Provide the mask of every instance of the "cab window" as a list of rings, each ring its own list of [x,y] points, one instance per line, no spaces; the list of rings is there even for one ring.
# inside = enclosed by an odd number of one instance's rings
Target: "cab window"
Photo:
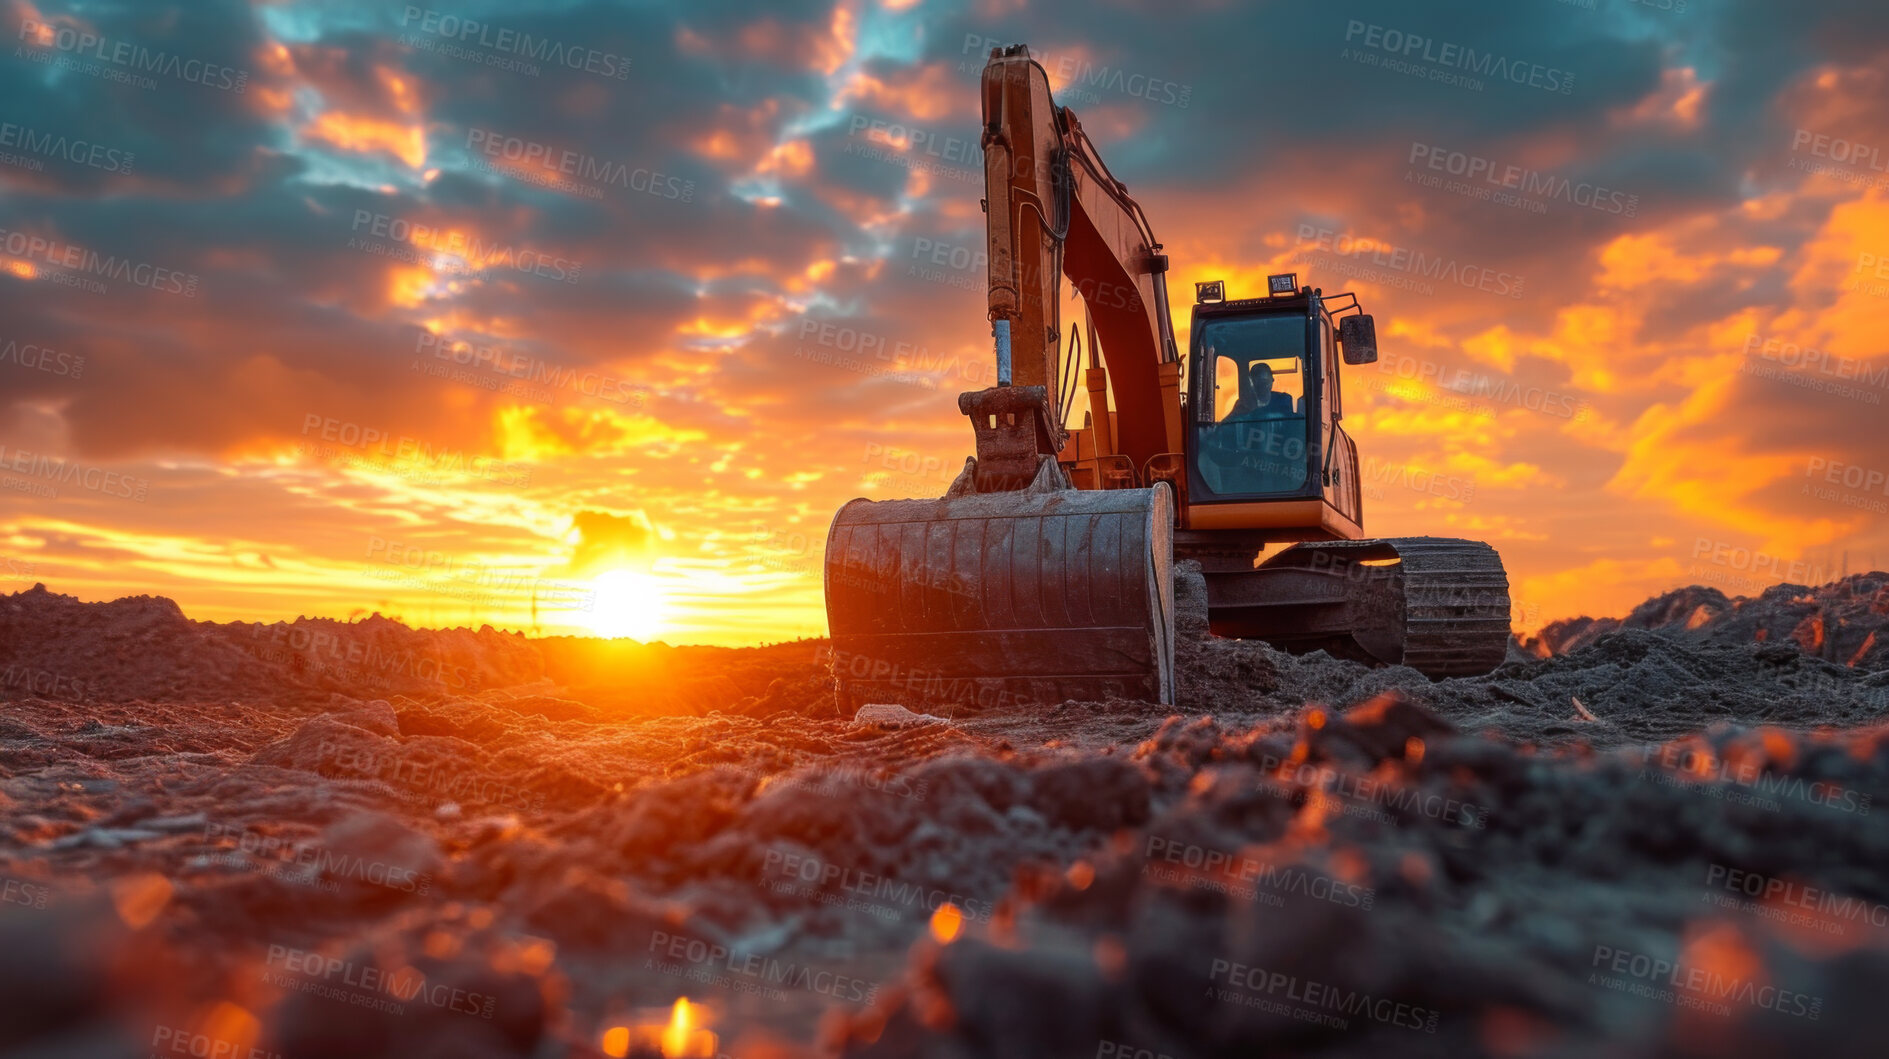
[[[1217,495],[1237,495],[1299,492],[1308,477],[1306,396],[1308,373],[1304,317],[1284,315],[1218,320],[1202,325],[1200,341],[1203,368],[1212,372],[1212,423],[1197,423],[1197,465],[1204,483]]]

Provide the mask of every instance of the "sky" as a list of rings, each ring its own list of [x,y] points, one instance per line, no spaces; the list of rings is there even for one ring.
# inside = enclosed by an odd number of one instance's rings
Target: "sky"
[[[88,601],[159,593],[202,620],[393,615],[416,625],[479,625],[735,645],[824,633],[819,566],[831,514],[849,498],[940,495],[972,446],[953,395],[993,383],[985,312],[977,78],[992,45],[1026,42],[1163,239],[1182,341],[1195,280],[1227,279],[1232,297],[1258,295],[1271,272],[1358,294],[1376,318],[1382,359],[1344,374],[1346,427],[1360,447],[1369,533],[1482,538],[1505,556],[1520,629],[1579,614],[1619,614],[1652,594],[1698,582],[1737,595],[1889,565],[1889,7],[1875,1],[1653,0],[1294,4],[1191,0],[458,3],[0,1],[0,593],[43,584]]]

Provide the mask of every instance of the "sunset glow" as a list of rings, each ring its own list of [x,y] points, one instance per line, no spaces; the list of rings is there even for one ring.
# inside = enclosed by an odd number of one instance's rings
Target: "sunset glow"
[[[48,68],[71,12],[27,6],[12,95],[43,136],[100,145],[82,161],[9,147],[0,268],[0,592],[44,584],[89,600],[162,593],[200,619],[395,616],[409,622],[732,645],[825,634],[821,562],[832,513],[853,497],[939,496],[972,448],[955,395],[991,384],[976,77],[990,46],[1025,40],[1164,242],[1182,342],[1194,282],[1221,278],[1238,298],[1284,270],[1328,291],[1356,290],[1377,318],[1383,357],[1344,372],[1345,426],[1359,443],[1367,533],[1487,539],[1505,558],[1520,630],[1697,582],[1737,595],[1889,564],[1881,416],[1889,378],[1880,320],[1889,295],[1889,131],[1881,57],[1829,45],[1840,36],[1767,14],[1762,31],[1804,42],[1762,77],[1715,51],[1717,12],[1546,5],[1463,30],[1464,43],[1573,75],[1567,86],[1428,83],[1352,58],[1399,12],[1222,12],[1228,30],[1186,28],[1133,3],[1077,23],[1030,7],[838,2],[814,10],[725,16],[653,5],[572,18],[553,31],[595,50],[589,68],[513,69],[518,54],[326,5],[275,5],[184,17],[167,28],[230,71],[231,85],[159,80],[150,90]],[[1337,119],[1309,125],[1255,99],[1314,96]],[[161,137],[129,106],[157,95],[171,117]],[[1287,57],[1253,73],[1252,38]]]
[[[724,1059],[1712,1056],[1858,1056],[1889,1049],[1889,589],[1889,2],[1009,0],[0,0],[0,516],[0,1053],[24,1056]]]
[[[626,637],[644,641],[655,639],[666,631],[669,605],[660,582],[649,574],[619,569],[600,576],[591,582],[595,602],[587,622],[591,631],[600,637]]]

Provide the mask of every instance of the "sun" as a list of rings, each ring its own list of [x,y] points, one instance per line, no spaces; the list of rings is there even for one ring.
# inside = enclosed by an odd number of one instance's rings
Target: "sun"
[[[665,629],[668,616],[668,602],[659,579],[647,573],[629,570],[614,570],[595,577],[590,583],[595,597],[584,624],[595,634],[602,637],[626,637],[641,641],[651,640]]]

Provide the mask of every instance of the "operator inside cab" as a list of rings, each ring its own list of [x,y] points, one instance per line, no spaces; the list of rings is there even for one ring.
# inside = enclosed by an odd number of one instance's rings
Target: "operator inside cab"
[[[1227,420],[1255,420],[1295,415],[1294,401],[1290,395],[1274,391],[1274,371],[1263,359],[1248,364],[1242,380],[1241,392]]]
[[[1242,363],[1210,348],[1207,359],[1223,382],[1221,392],[1237,389],[1236,397],[1212,425],[1203,429],[1202,470],[1211,489],[1223,495],[1258,494],[1297,491],[1306,481],[1306,433],[1303,393],[1284,392],[1278,385],[1281,369],[1296,383],[1303,377],[1295,358],[1255,357]]]

